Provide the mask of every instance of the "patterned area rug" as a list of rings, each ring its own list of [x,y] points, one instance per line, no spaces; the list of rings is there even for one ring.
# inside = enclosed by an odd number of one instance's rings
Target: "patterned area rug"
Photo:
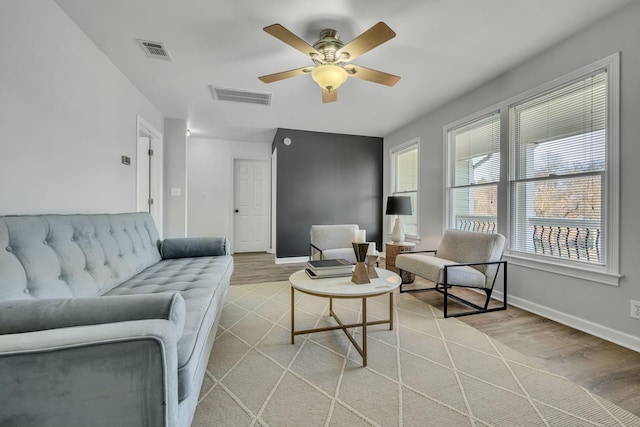
[[[440,311],[407,294],[396,294],[396,326],[390,331],[387,324],[368,327],[368,366],[363,368],[361,358],[341,330],[296,336],[296,344],[290,344],[290,289],[287,282],[232,286],[229,291],[194,421],[193,426],[544,426],[640,426],[640,418],[531,362],[524,356],[495,341],[483,333],[455,319],[444,319]],[[336,324],[328,314],[328,300],[296,292],[296,330]],[[360,300],[334,300],[334,309],[344,322],[354,323],[360,316]],[[368,299],[367,312],[370,321],[388,318],[388,296]],[[359,343],[362,335],[355,331]]]

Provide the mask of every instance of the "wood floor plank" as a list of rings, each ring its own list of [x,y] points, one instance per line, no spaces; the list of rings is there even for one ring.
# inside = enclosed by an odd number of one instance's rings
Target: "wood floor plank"
[[[459,319],[492,337],[546,367],[549,371],[563,376],[640,417],[640,353],[617,345],[529,312],[510,306],[508,310],[463,317]],[[235,268],[231,281],[232,285],[277,281],[286,281],[292,273],[304,267],[305,263],[283,264],[275,264],[274,255],[264,253],[234,254]],[[435,292],[421,292],[413,295],[442,310],[442,295]],[[427,282],[417,277],[417,286],[423,286]],[[472,291],[466,291],[465,297],[476,297]],[[384,258],[380,264],[384,267]]]

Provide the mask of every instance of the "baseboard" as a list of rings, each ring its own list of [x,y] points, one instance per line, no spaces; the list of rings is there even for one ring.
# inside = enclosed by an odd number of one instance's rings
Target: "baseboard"
[[[605,340],[638,352],[640,352],[640,337],[635,336],[574,316],[547,307],[521,298],[509,295],[508,300],[508,304],[525,310],[565,325]],[[494,291],[491,297],[503,302],[503,292]]]
[[[275,258],[275,264],[283,264],[300,263],[305,262],[309,260],[309,256],[302,256],[304,257],[299,257]]]

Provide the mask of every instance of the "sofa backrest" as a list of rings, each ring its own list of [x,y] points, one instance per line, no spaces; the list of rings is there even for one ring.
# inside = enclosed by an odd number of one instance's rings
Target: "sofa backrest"
[[[0,216],[0,299],[91,297],[102,295],[146,268],[160,261],[158,246],[159,237],[152,217],[147,213],[128,213],[120,214],[66,215]]]

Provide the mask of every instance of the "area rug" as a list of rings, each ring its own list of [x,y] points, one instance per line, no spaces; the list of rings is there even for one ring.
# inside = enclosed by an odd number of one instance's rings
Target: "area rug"
[[[253,285],[232,286],[229,291],[192,426],[533,426],[640,426],[640,418],[533,363],[524,356],[497,342],[485,334],[456,319],[444,319],[440,311],[408,294],[396,294],[396,324],[393,331],[386,324],[368,327],[368,367],[362,367],[362,359],[341,330],[296,336],[295,345],[290,343],[290,287],[286,281]],[[296,292],[296,330],[335,324],[328,314],[328,300]],[[344,322],[355,323],[360,315],[360,300],[334,300],[334,309]],[[388,296],[368,299],[367,316],[371,321],[388,317]],[[362,336],[355,330],[357,341]]]

